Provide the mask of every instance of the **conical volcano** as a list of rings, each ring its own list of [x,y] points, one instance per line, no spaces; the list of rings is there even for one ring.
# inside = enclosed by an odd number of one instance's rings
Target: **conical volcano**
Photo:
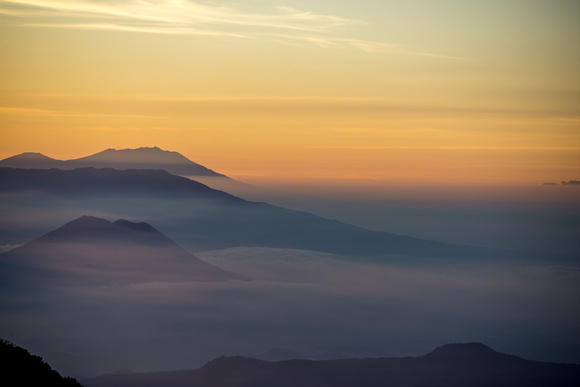
[[[223,281],[245,278],[239,275],[225,271],[198,258],[179,246],[147,223],[136,223],[121,219],[114,222],[92,216],[82,216],[46,234],[31,242],[0,255],[0,262],[4,284],[41,286],[45,285],[60,286],[106,285],[151,282]]]

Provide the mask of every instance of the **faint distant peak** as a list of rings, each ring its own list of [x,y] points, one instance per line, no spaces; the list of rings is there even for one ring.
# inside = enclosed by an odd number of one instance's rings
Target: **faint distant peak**
[[[480,359],[493,357],[500,354],[499,353],[483,344],[478,342],[473,342],[471,343],[458,343],[448,344],[438,347],[434,350],[426,355],[425,356],[426,358],[446,360],[452,359],[463,360],[467,360],[476,358]]]
[[[264,360],[254,358],[250,358],[236,355],[237,356],[222,356],[218,358],[212,360],[205,364],[201,369],[212,372],[220,372],[218,373],[226,372],[233,367],[237,369],[244,369],[248,370],[268,364],[268,362]]]
[[[7,159],[0,160],[0,167],[21,168],[41,169],[46,168],[57,168],[63,165],[65,163],[63,161],[52,158],[49,157],[37,152],[25,152],[20,154],[6,158]]]
[[[56,160],[54,159],[37,152],[25,152],[8,158],[5,160],[12,159],[21,159],[40,160]]]
[[[570,180],[566,181],[561,181],[560,183],[552,182],[547,182],[541,184],[544,186],[559,186],[557,185],[564,186],[580,186],[580,180]]]

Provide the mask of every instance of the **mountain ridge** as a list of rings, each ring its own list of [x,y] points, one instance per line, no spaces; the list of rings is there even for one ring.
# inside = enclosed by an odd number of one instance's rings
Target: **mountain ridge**
[[[161,222],[166,230],[173,232],[172,237],[192,251],[214,250],[238,246],[288,248],[326,252],[345,256],[370,257],[390,255],[449,258],[474,258],[483,257],[493,259],[513,258],[546,259],[545,255],[532,253],[450,244],[381,231],[374,231],[318,216],[308,212],[292,210],[260,202],[250,202],[222,191],[215,190],[195,181],[160,170],[126,170],[83,168],[73,170],[0,168],[0,193],[14,198],[16,206],[24,202],[34,206],[40,201],[55,200],[66,210],[77,208],[83,209],[98,205],[94,210],[101,212],[110,212],[112,205],[121,216],[162,218]],[[163,212],[144,210],[134,204],[139,200],[144,209],[163,208]],[[123,215],[124,210],[132,213]],[[11,222],[10,229],[15,227]],[[7,244],[18,244],[12,241]]]
[[[348,387],[358,385],[369,387],[390,386],[407,387],[420,386],[475,387],[486,385],[493,385],[507,387],[529,386],[530,387],[549,386],[568,387],[577,386],[580,381],[580,364],[547,363],[524,359],[511,355],[497,352],[480,343],[444,345],[426,355],[416,357],[349,359],[320,361],[299,359],[273,362],[240,356],[221,357],[210,361],[202,367],[194,370],[185,370],[143,373],[124,375],[109,375],[83,380],[86,387],[154,386],[183,387],[190,385],[204,385],[238,387],[246,386],[259,387],[278,385],[289,387]],[[467,359],[461,357],[467,352],[477,355]],[[442,351],[450,355],[446,359],[438,356]]]
[[[185,176],[194,176],[215,177],[231,179],[224,175],[216,172],[200,164],[194,162],[177,152],[164,150],[156,147],[148,147],[119,149],[109,148],[95,154],[74,159],[64,160],[55,159],[36,152],[26,152],[0,160],[0,167],[35,169],[48,169],[52,168],[73,169],[86,167],[103,168],[111,168],[124,170],[129,169],[162,169],[174,174]]]
[[[0,191],[9,191],[13,189],[21,191],[45,191],[59,195],[84,194],[97,195],[113,191],[124,194],[154,194],[158,192],[166,192],[171,188],[173,195],[186,195],[194,193],[199,196],[210,195],[214,198],[220,195],[220,199],[237,201],[244,200],[225,192],[213,189],[202,183],[181,176],[177,176],[160,169],[130,169],[122,170],[110,168],[83,167],[72,169],[51,168],[47,169],[0,167]]]

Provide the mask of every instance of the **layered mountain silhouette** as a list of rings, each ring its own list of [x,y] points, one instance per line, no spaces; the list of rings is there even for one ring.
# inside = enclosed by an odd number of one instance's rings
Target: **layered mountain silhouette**
[[[111,375],[84,380],[85,387],[108,387],[157,386],[172,387],[193,386],[264,387],[268,386],[303,387],[349,387],[353,386],[378,387],[390,386],[403,387],[426,386],[469,387],[492,386],[513,387],[530,386],[546,386],[571,387],[580,385],[580,365],[548,363],[526,360],[515,356],[499,353],[479,343],[445,345],[424,356],[401,358],[349,359],[328,361],[294,360],[273,362],[241,357],[222,357],[210,362],[200,369],[181,371]]]
[[[97,217],[83,216],[68,223],[57,229],[46,234],[31,242],[0,255],[0,270],[3,286],[36,286],[51,285],[60,287],[67,286],[103,285],[151,282],[214,281],[224,281],[245,278],[239,275],[225,271],[199,259],[176,244],[147,223],[135,223],[122,219],[112,222]]]
[[[5,167],[35,169],[48,169],[52,168],[67,169],[73,169],[86,167],[101,168],[111,168],[123,170],[128,169],[162,169],[176,175],[189,176],[219,177],[223,178],[227,177],[192,161],[177,152],[163,150],[157,147],[144,147],[136,149],[124,149],[120,150],[108,149],[92,155],[76,159],[66,160],[57,160],[38,153],[29,152],[10,157],[0,161],[0,167]]]
[[[82,168],[73,170],[0,168],[0,193],[15,200],[15,206],[29,206],[26,211],[33,211],[40,202],[48,202],[52,198],[60,211],[82,210],[86,208],[109,212],[114,211],[124,217],[154,217],[174,239],[191,251],[198,251],[245,246],[303,249],[343,255],[368,256],[400,255],[407,256],[453,258],[513,258],[522,255],[528,259],[533,258],[533,254],[524,254],[496,249],[454,245],[378,231],[374,231],[327,219],[305,212],[286,209],[259,202],[251,202],[208,187],[195,181],[159,170],[125,170]],[[142,201],[138,206],[135,201],[138,197]]]

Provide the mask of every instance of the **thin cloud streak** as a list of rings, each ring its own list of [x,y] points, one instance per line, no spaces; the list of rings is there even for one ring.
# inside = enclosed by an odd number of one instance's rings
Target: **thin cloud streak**
[[[181,0],[167,0],[155,2],[148,0],[136,0],[101,4],[89,1],[40,0],[10,0],[3,3],[17,8],[0,8],[0,13],[22,17],[63,17],[74,20],[87,19],[91,21],[84,23],[65,22],[51,23],[22,23],[17,25],[26,27],[84,29],[176,35],[197,35],[269,40],[291,45],[299,45],[303,44],[325,48],[353,48],[370,53],[384,53],[394,55],[411,55],[447,59],[461,59],[459,58],[412,50],[396,44],[333,36],[331,34],[345,27],[366,24],[362,21],[337,16],[318,14],[289,7],[272,7],[270,13],[253,13],[218,4],[209,5]],[[293,32],[284,34],[275,32],[280,30]]]
[[[338,27],[360,23],[359,21],[343,18],[337,16],[321,15],[299,11],[289,8],[278,8],[278,13],[264,14],[244,13],[228,7],[216,5],[203,5],[198,3],[181,0],[169,0],[156,2],[148,1],[133,1],[125,3],[109,4],[97,4],[85,1],[58,1],[13,0],[8,2],[26,6],[39,7],[51,11],[60,13],[67,12],[70,16],[95,17],[103,17],[107,16],[121,18],[120,23],[125,24],[129,21],[141,20],[151,22],[164,23],[179,28],[185,25],[214,24],[234,25],[288,29],[319,32]]]
[[[349,38],[343,38],[323,36],[309,36],[287,35],[275,35],[280,38],[288,41],[304,42],[324,48],[334,47],[335,48],[355,48],[368,53],[385,53],[395,55],[420,56],[444,59],[461,60],[465,58],[442,55],[425,52],[416,51],[397,44],[380,42]]]
[[[145,119],[160,118],[163,116],[155,115],[131,114],[103,113],[81,113],[66,111],[62,111],[43,109],[30,108],[12,107],[0,107],[0,114],[27,116],[45,116],[68,117],[113,117],[136,118]]]
[[[218,36],[224,37],[249,38],[249,36],[245,35],[217,31],[194,29],[195,28],[153,27],[155,26],[147,27],[133,26],[113,24],[101,24],[97,23],[89,24],[20,24],[24,27],[50,28],[73,29],[98,30],[104,30],[130,32],[160,34],[177,35],[195,35]]]

